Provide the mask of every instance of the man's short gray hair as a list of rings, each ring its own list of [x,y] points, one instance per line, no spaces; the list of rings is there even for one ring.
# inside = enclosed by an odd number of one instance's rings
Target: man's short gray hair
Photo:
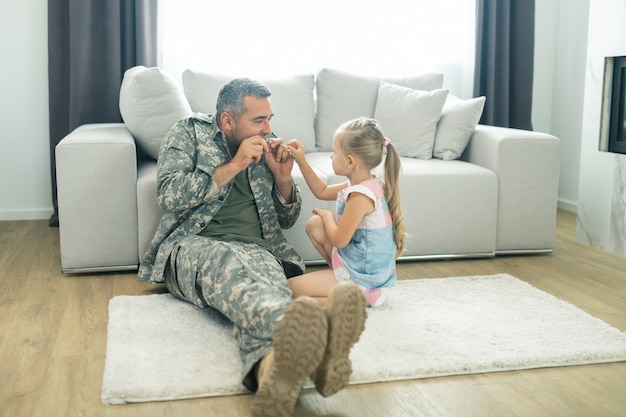
[[[258,82],[248,78],[238,78],[232,80],[222,87],[219,93],[216,105],[216,118],[220,121],[221,114],[227,112],[237,120],[245,111],[244,97],[251,96],[259,98],[266,98],[271,95],[270,91],[263,85]]]

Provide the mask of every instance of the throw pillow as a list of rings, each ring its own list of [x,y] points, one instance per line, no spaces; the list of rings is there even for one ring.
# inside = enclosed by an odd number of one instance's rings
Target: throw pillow
[[[419,90],[431,90],[441,88],[443,84],[443,73],[425,73],[408,77],[368,77],[356,75],[346,72],[330,69],[322,69],[317,75],[317,114],[315,123],[317,146],[318,150],[327,151],[332,150],[332,139],[337,128],[346,121],[360,117],[374,117],[374,113],[380,82],[385,81],[397,85]]]
[[[442,111],[441,117],[438,122],[433,154],[434,157],[444,160],[449,160],[458,159],[465,150],[482,114],[486,98],[483,96],[475,98],[464,100],[454,96],[448,95]]]
[[[314,122],[315,112],[314,87],[314,74],[300,74],[296,75],[273,78],[261,78],[257,80],[268,88],[271,93],[270,98],[274,115],[271,121],[273,132],[286,141],[295,138],[299,139],[304,145],[307,151],[315,151],[315,139]],[[193,111],[210,114],[214,114],[216,110],[216,103],[219,92],[224,85],[235,77],[185,70],[182,77],[184,90]]]
[[[379,88],[374,117],[380,124],[386,136],[390,138],[401,156],[411,157],[421,159],[432,159],[436,129],[447,94],[448,90],[438,89],[431,91],[417,90],[388,83],[381,80]]]
[[[122,119],[144,153],[152,158],[157,159],[161,143],[169,129],[180,119],[192,113],[191,109],[184,95],[182,90],[172,77],[158,68],[148,68],[144,66],[137,66],[127,70],[124,75],[120,90],[119,106]]]

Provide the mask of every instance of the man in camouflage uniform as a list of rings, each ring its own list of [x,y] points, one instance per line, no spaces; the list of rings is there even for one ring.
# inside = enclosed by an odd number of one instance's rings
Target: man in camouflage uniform
[[[165,284],[173,295],[198,306],[215,308],[232,321],[243,364],[243,383],[256,393],[252,406],[255,416],[290,416],[305,379],[311,375],[321,395],[331,395],[348,385],[351,370],[349,352],[363,329],[366,314],[361,292],[352,285],[338,285],[329,297],[326,309],[307,296],[292,300],[284,265],[291,265],[289,275],[303,273],[303,261],[282,235],[281,228],[291,227],[298,218],[301,207],[301,197],[291,175],[294,160],[281,139],[266,141],[271,132],[270,120],[273,115],[268,90],[250,79],[236,79],[227,84],[219,94],[216,116],[197,114],[178,121],[169,131],[161,147],[158,162],[158,201],[164,212],[154,238],[141,263],[138,279]]]

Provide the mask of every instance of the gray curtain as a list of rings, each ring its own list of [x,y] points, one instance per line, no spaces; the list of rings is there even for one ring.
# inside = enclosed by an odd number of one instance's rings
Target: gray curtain
[[[483,124],[532,130],[531,115],[532,106],[535,0],[477,0],[477,17],[476,55],[474,85],[474,96],[486,95],[485,107],[480,123]]]
[[[119,103],[119,87],[125,70],[136,65],[157,66],[157,0],[48,0],[48,37],[50,145],[53,205],[54,213],[49,222],[51,226],[58,226],[55,161],[54,150],[59,141],[78,126],[85,123],[120,122]]]

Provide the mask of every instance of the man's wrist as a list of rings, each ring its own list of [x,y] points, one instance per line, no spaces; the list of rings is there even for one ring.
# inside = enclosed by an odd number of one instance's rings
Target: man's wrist
[[[283,176],[277,180],[276,181],[277,186],[281,188],[285,186],[291,186],[291,185],[293,182],[293,178],[290,174],[289,176]]]
[[[294,201],[295,186],[293,180],[291,176],[289,176],[289,180],[282,179],[278,181],[276,181],[275,185],[279,194],[281,195],[285,202],[289,204]]]

